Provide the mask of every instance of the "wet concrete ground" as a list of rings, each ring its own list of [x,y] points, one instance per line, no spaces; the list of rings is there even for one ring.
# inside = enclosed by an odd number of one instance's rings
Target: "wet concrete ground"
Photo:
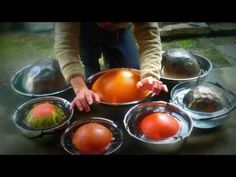
[[[12,115],[16,108],[18,106],[28,99],[15,93],[10,87],[10,80],[14,73],[23,67],[32,63],[37,60],[55,58],[53,52],[53,45],[54,41],[53,37],[53,33],[42,33],[38,34],[19,32],[8,32],[6,33],[0,33],[0,58],[2,63],[0,66],[0,123],[0,137],[2,142],[0,148],[0,154],[60,154],[65,152],[62,149],[53,147],[45,147],[45,143],[32,143],[32,141],[20,136],[15,130],[12,120]],[[218,76],[214,75],[214,79],[224,80],[226,87],[235,92],[236,79],[235,75],[236,63],[236,36],[218,36],[216,37],[203,37],[183,39],[168,41],[162,41],[163,46],[163,50],[167,50],[168,48],[181,47],[185,48],[209,58],[213,64],[213,68],[217,71]],[[200,139],[196,137],[190,138],[189,143],[181,154],[236,154],[236,145],[234,141],[236,138],[236,120],[235,122],[236,115],[235,110],[231,116],[231,120],[225,123],[225,126],[221,126],[218,131],[210,132]],[[202,147],[190,145],[197,141],[203,141]],[[211,134],[215,134],[215,138],[219,134],[218,138],[212,139]],[[212,146],[209,150],[209,142]],[[226,149],[221,143],[225,143]],[[211,137],[211,142],[207,136]],[[60,146],[58,143],[56,147]],[[28,147],[25,147],[26,143]]]

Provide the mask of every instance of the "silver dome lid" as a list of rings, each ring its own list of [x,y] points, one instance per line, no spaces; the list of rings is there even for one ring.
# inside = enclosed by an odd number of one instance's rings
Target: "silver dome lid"
[[[200,68],[200,72],[196,75],[183,78],[175,76],[169,76],[164,74],[164,65],[169,63],[165,60],[166,56],[171,56],[168,58],[172,58],[170,63],[172,63],[172,64],[179,61],[183,63],[185,59],[179,60],[179,53],[181,53],[181,57],[183,52],[177,52],[181,49],[173,49],[169,51],[163,51],[162,57],[163,57],[162,63],[161,76],[162,81],[166,84],[172,85],[174,86],[182,82],[191,81],[204,80],[209,73],[212,69],[212,65],[211,61],[207,58],[199,54],[188,51],[189,53],[186,54],[187,60],[188,62],[188,58],[187,56],[192,57],[190,56],[194,57],[194,60],[196,60]],[[176,68],[173,69],[176,70],[181,69],[181,67],[180,67]],[[174,67],[176,67],[176,64],[174,64]],[[178,66],[181,66],[179,63]],[[190,64],[192,63],[194,62],[190,62]]]
[[[70,87],[66,82],[61,72],[59,64],[57,60],[53,59],[48,59],[50,60],[41,60],[36,62],[31,65],[25,67],[18,71],[12,78],[11,82],[11,86],[13,90],[22,95],[35,97],[46,96],[54,95],[65,91],[69,89]]]

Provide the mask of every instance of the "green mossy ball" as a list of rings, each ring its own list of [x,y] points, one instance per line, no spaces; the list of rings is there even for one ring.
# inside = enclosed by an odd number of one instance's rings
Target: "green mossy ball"
[[[32,110],[31,109],[24,120],[25,124],[33,128],[42,129],[51,128],[56,126],[62,122],[65,118],[66,117],[64,112],[63,109],[59,107],[52,104],[51,104],[46,103],[35,106]]]

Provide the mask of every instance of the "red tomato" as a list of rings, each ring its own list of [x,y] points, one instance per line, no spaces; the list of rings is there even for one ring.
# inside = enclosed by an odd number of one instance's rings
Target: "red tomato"
[[[153,113],[147,116],[141,121],[139,127],[140,125],[141,132],[148,137],[155,140],[161,140],[174,136],[178,131],[180,127],[178,121],[172,116],[170,114],[164,113],[158,112],[160,113]]]
[[[149,92],[148,91],[138,90],[136,84],[137,86],[137,83],[140,79],[140,72],[132,70],[122,69],[118,70],[114,70],[108,71],[103,75],[97,79],[94,83],[92,87],[92,90],[100,95],[101,99],[104,101],[112,103],[120,103],[129,102],[141,99],[145,97]]]
[[[97,123],[89,123],[80,127],[75,133],[72,139],[72,143],[81,153],[86,154],[101,154],[105,152],[109,146],[111,142],[112,138],[112,133],[109,129],[102,125]]]
[[[32,116],[35,117],[40,117],[49,116],[51,115],[53,111],[55,111],[57,107],[55,105],[47,103],[42,103],[44,104],[40,104],[36,106],[32,109]]]

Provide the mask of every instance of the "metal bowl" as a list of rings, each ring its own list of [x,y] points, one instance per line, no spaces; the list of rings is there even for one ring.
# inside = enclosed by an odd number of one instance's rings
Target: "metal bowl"
[[[187,137],[191,134],[193,126],[191,117],[189,116],[187,112],[175,105],[171,103],[169,103],[162,101],[153,101],[151,102],[141,103],[135,106],[129,110],[126,114],[123,122],[126,130],[130,136],[131,136],[135,139],[136,143],[138,143],[149,150],[159,153],[174,153],[178,151],[183,145],[187,139]],[[180,128],[180,129],[177,134],[172,137],[162,140],[153,140],[146,137],[139,129],[138,124],[141,119],[146,116],[155,112],[163,112],[167,113],[171,115],[179,122]]]
[[[197,76],[186,78],[178,78],[166,77],[162,75],[161,76],[161,80],[170,87],[173,87],[178,84],[182,82],[191,81],[195,81],[200,80],[198,81],[204,80],[209,73],[212,69],[212,64],[210,60],[203,56],[195,53],[192,53],[192,54],[198,62],[198,63],[200,67],[200,72]]]
[[[116,106],[119,105],[129,105],[134,104],[150,99],[153,95],[151,92],[136,90],[132,89],[134,88],[136,89],[136,84],[140,79],[140,71],[135,69],[127,68],[114,68],[116,69],[111,69],[100,72],[88,78],[88,84],[89,88],[93,89],[94,84],[99,84],[104,88],[100,89],[103,93],[105,89],[106,91],[107,92],[103,94],[108,94],[112,95],[112,97],[116,99],[120,99],[120,96],[127,98],[127,97],[131,98],[129,101],[119,102],[105,100],[103,99],[102,98],[101,103],[108,105]],[[113,74],[114,76],[119,72],[124,72],[126,73],[122,75],[122,79],[126,81],[125,82],[121,84],[112,84],[115,82],[119,82],[119,80],[114,77],[113,79]],[[109,78],[111,83],[110,85],[108,80],[109,79],[107,79],[102,76],[108,76],[104,74],[111,74],[111,78],[109,75]],[[124,79],[131,79],[129,78],[130,76],[132,80],[134,77],[135,79],[128,82]],[[96,83],[96,81],[98,81],[101,83]],[[102,77],[103,77],[101,80],[97,80],[101,78]],[[99,91],[93,90],[98,93]],[[109,86],[109,89],[106,88]],[[120,76],[119,74],[119,78],[120,80]],[[126,74],[127,72],[128,76]]]
[[[72,143],[72,138],[76,130],[83,125],[89,123],[97,123],[102,125],[109,129],[112,132],[113,136],[111,144],[104,154],[102,155],[109,155],[116,152],[121,146],[123,143],[123,134],[122,132],[117,126],[114,122],[108,119],[103,118],[99,117],[92,117],[88,119],[82,119],[75,122],[69,127],[68,127],[64,133],[61,138],[61,144],[65,151],[72,155],[81,155],[81,153],[76,149]]]
[[[11,79],[11,86],[14,91],[19,94],[26,96],[33,97],[50,96],[60,94],[72,88],[68,85],[65,80],[61,72],[58,61],[54,59],[49,59],[51,60],[44,60],[38,61],[31,65],[29,65],[17,71]]]
[[[162,75],[166,77],[177,78],[188,78],[197,76],[200,72],[200,67],[197,60],[190,51],[188,51],[182,48],[174,48],[166,51],[162,56]]]
[[[55,133],[62,130],[66,128],[66,127],[69,123],[73,115],[74,111],[71,107],[70,102],[62,98],[56,97],[44,97],[42,98],[36,98],[25,103],[18,107],[13,116],[13,120],[15,125],[20,132],[25,136],[29,138],[34,138],[41,137],[47,134],[50,134]],[[31,127],[28,125],[24,123],[24,120],[31,109],[35,106],[44,103],[48,103],[53,104],[63,109],[64,113],[65,113],[66,117],[61,123],[56,126],[44,129],[38,129]]]
[[[186,111],[187,111],[192,118],[194,127],[203,129],[216,127],[222,124],[229,116],[230,112],[234,110],[236,107],[236,95],[232,92],[224,88],[224,87],[217,83],[209,82],[196,82],[192,81],[190,82],[184,82],[177,85],[171,90],[171,101],[175,104],[181,107]],[[208,88],[214,90],[219,97],[221,107],[215,111],[209,112],[197,110],[190,109],[184,102],[185,97],[190,91],[195,90],[197,86],[205,86],[202,88]]]

